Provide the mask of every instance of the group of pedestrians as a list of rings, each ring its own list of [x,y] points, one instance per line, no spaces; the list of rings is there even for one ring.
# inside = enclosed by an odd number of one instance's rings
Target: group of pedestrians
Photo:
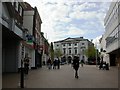
[[[52,69],[53,66],[53,69],[60,69],[60,60],[57,56],[57,59],[56,57],[52,63],[52,59],[51,61],[50,57],[47,61],[47,63],[48,69]]]
[[[109,64],[102,60],[101,61],[99,67],[99,69],[108,70],[109,70]]]
[[[57,59],[56,57],[52,63],[52,61],[50,57],[47,61],[47,65],[48,69],[53,69],[51,68],[56,69],[60,69],[60,60],[57,56]],[[72,64],[73,68],[75,71],[75,78],[77,78],[78,79],[79,75],[78,77],[78,72],[80,61],[79,63],[79,58],[80,57],[74,56]],[[30,57],[29,58],[27,52],[24,59],[24,70],[25,74],[28,74],[29,67]],[[108,70],[109,70],[108,62],[107,64],[105,61],[101,60],[99,67],[99,69]],[[85,60],[81,60],[81,67],[83,67],[84,61]]]
[[[47,65],[48,69],[53,69],[51,68],[56,69],[60,69],[60,60],[57,56],[57,59],[56,57],[52,63],[52,60],[49,58],[47,61]],[[79,57],[75,56],[74,56],[72,65],[75,71],[75,78],[77,78],[77,80],[79,76],[78,75],[79,64],[80,62],[79,61]],[[82,65],[83,68],[83,62],[85,61],[81,61]]]

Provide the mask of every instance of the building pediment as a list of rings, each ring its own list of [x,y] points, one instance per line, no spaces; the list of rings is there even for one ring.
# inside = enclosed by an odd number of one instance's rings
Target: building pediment
[[[62,41],[65,42],[70,42],[76,40],[72,38],[68,38]]]
[[[78,42],[83,40],[87,40],[82,38],[84,37],[72,38],[68,37],[70,38],[66,38],[66,39],[54,42],[54,43],[58,43],[61,42],[59,43],[69,42],[67,43],[72,42]]]

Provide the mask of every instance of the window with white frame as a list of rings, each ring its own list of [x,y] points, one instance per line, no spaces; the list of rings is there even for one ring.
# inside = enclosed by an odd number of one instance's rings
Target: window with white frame
[[[12,2],[13,7],[14,6],[14,2]]]
[[[21,5],[19,9],[21,9],[19,11],[21,17],[23,12],[23,7],[22,9]]]
[[[69,43],[69,46],[71,46],[71,43]]]
[[[66,48],[63,48],[63,52],[65,55],[66,51]]]
[[[15,8],[18,12],[18,2],[15,2]]]
[[[77,53],[77,48],[74,48],[75,52],[76,55]]]
[[[71,54],[71,48],[69,48],[69,54]]]
[[[75,43],[74,46],[77,46],[77,43]]]
[[[81,44],[84,45],[84,43]]]
[[[65,46],[65,44],[62,45]]]

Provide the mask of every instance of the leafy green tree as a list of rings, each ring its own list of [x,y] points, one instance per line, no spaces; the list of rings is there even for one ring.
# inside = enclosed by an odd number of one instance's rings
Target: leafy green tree
[[[62,51],[60,49],[56,49],[54,52],[54,54],[57,58],[58,57],[62,56]]]
[[[85,53],[85,55],[89,58],[95,58],[96,56],[96,50],[94,46],[89,46],[88,49],[86,49],[84,53]]]

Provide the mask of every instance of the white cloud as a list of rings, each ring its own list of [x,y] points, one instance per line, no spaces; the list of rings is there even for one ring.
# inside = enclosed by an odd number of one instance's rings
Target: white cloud
[[[74,36],[75,37],[83,36],[86,32],[86,30],[82,30],[72,25],[70,25],[70,26],[62,28],[60,27],[62,26],[57,26],[56,30],[54,32],[54,36],[53,34],[54,38],[54,41],[56,41],[67,38],[68,37]]]
[[[42,32],[47,33],[47,37],[49,42],[63,39],[64,38],[67,36],[76,36],[85,35],[87,33],[93,33],[97,31],[89,31],[89,30],[86,26],[82,26],[83,24],[80,26],[84,27],[84,30],[80,28],[76,25],[69,25],[69,23],[75,19],[82,19],[86,20],[98,19],[101,24],[100,26],[103,27],[103,21],[105,13],[107,9],[106,7],[106,3],[102,3],[102,5],[97,5],[92,1],[90,1],[94,3],[89,3],[88,1],[90,0],[86,0],[86,2],[83,0],[40,0],[42,1],[37,0],[31,1],[33,0],[23,0],[28,2],[33,6],[37,6],[39,12],[43,23],[42,24],[41,28]],[[95,26],[96,24],[97,23],[98,25],[98,22],[96,22],[89,21],[88,25]],[[87,11],[87,8],[88,9],[92,9],[95,8],[102,8],[99,10]],[[96,2],[98,2],[97,0]],[[85,9],[86,11],[84,11]],[[80,23],[82,23],[81,21]],[[61,23],[63,24],[60,24]]]
[[[101,34],[100,36],[99,36],[94,39],[93,38],[93,42],[96,48],[99,49],[100,49],[100,45],[99,41],[102,36]]]
[[[95,18],[97,14],[97,12],[91,11],[92,12],[83,11],[79,12],[81,11],[77,11],[70,14],[71,19],[72,18],[75,19],[86,19],[84,20]]]
[[[70,26],[66,28],[70,31],[68,31],[68,35],[72,35],[72,36],[76,35],[77,36],[83,35],[87,32],[84,30],[82,30],[74,26]]]
[[[95,3],[94,3],[82,2],[84,3],[77,4],[73,6],[73,11],[82,11],[86,9],[94,8],[97,7]]]

